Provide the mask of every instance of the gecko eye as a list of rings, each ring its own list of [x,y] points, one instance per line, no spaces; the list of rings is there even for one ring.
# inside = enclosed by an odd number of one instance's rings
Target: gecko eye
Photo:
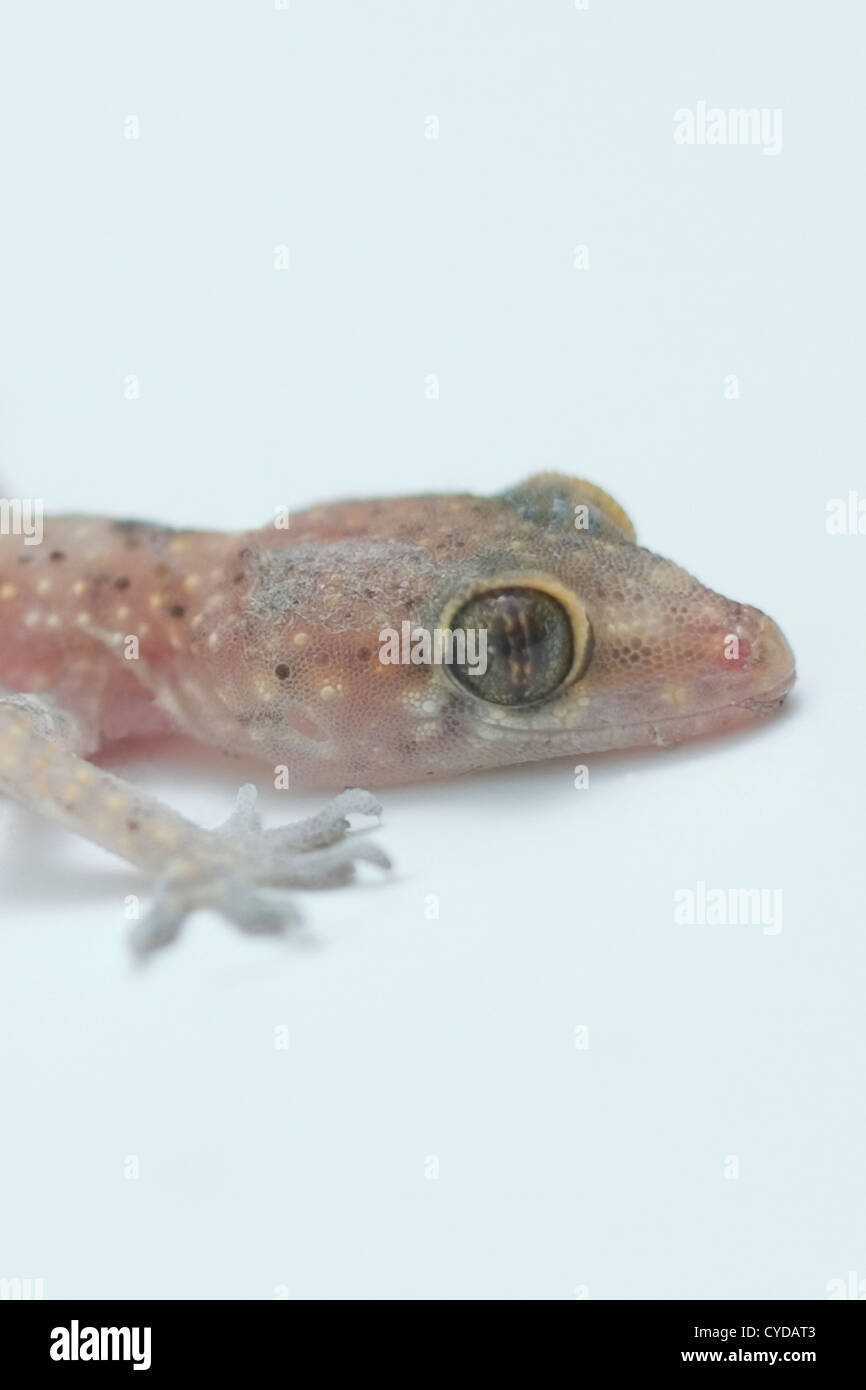
[[[501,705],[524,705],[540,701],[555,692],[577,666],[585,667],[592,643],[588,620],[583,614],[583,631],[576,635],[570,616],[561,603],[541,590],[515,586],[480,593],[472,597],[452,615],[450,622],[451,629],[486,633],[486,670],[484,660],[452,665],[450,669],[460,684],[484,700]],[[483,651],[478,637],[474,649],[477,654]]]

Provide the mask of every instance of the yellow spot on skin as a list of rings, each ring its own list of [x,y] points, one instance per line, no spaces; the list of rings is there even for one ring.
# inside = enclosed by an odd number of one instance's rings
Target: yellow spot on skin
[[[309,637],[307,633],[299,632],[293,637],[293,645],[300,648],[306,646],[309,640]]]
[[[690,694],[688,688],[681,686],[673,686],[667,688],[663,693],[663,698],[666,703],[682,706],[688,703]]]
[[[200,613],[194,616],[191,620],[190,625],[192,628],[196,628],[201,625],[204,616]]]
[[[124,806],[125,802],[125,798],[117,793],[113,793],[105,798],[105,805],[108,810],[117,810]]]
[[[199,588],[201,584],[201,580],[199,574],[192,573],[185,576],[183,583],[183,588],[188,592],[193,592]]]
[[[326,685],[320,689],[320,697],[324,700],[329,701],[336,697],[336,689],[331,685]]]
[[[86,590],[87,586],[84,581],[78,580],[72,586],[72,593],[76,596],[81,596]]]
[[[37,594],[45,595],[51,592],[53,587],[52,580],[43,577],[38,583],[36,587]]]
[[[48,759],[41,756],[33,760],[33,767],[38,770],[44,770],[48,765]]]
[[[7,582],[0,589],[0,599],[5,600],[10,600],[17,596],[18,590],[16,586]]]
[[[207,641],[207,645],[214,650],[219,644],[219,637],[218,633],[214,632],[209,635]]]
[[[80,796],[80,789],[73,784],[71,784],[63,790],[62,794],[63,800],[74,802],[78,800]]]
[[[93,780],[93,772],[88,769],[81,769],[76,774],[76,781],[82,784],[87,784]]]
[[[585,695],[579,697],[577,701],[578,706],[582,708],[589,706],[592,702],[591,697]]]
[[[9,725],[7,731],[9,735],[16,738],[20,738],[25,734],[27,726],[22,723],[14,723]]]
[[[75,621],[76,625],[81,627],[86,626],[91,622],[91,615],[86,612],[81,612],[76,616]]]
[[[189,541],[185,538],[175,538],[170,543],[168,547],[171,553],[176,554],[184,553],[189,547]]]
[[[2,761],[4,766],[9,767],[14,767],[18,765],[20,760],[17,756],[9,754],[3,757]]]
[[[116,618],[121,621],[126,619],[130,615],[131,611],[130,607],[127,605],[120,605],[116,610]]]
[[[149,608],[154,611],[158,610],[162,604],[162,595],[158,593],[152,593],[149,597],[148,602]]]
[[[164,826],[157,825],[151,828],[151,835],[153,839],[162,844],[167,845],[172,845],[176,843],[179,837],[177,832]]]

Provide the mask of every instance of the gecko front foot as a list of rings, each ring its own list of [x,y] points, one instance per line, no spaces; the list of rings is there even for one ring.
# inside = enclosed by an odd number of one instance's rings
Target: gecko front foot
[[[381,815],[381,806],[370,794],[357,788],[343,792],[308,820],[265,831],[256,808],[257,789],[249,784],[240,788],[234,809],[225,822],[212,831],[200,832],[204,841],[174,862],[156,882],[153,905],[132,931],[131,946],[140,958],[174,941],[188,915],[200,908],[213,908],[244,932],[257,935],[276,934],[301,921],[301,915],[289,900],[279,900],[257,890],[261,887],[317,889],[344,885],[354,880],[357,862],[365,861],[387,870],[391,862],[379,847],[369,842],[364,831],[351,831],[347,814]]]
[[[81,723],[37,694],[0,698],[0,790],[131,862],[157,884],[153,905],[133,930],[132,947],[142,957],[174,940],[187,916],[200,907],[215,909],[244,931],[259,934],[276,932],[299,920],[295,907],[258,889],[319,889],[351,883],[360,860],[388,869],[387,855],[361,831],[351,831],[348,815],[380,816],[382,809],[370,793],[357,789],[344,791],[313,816],[288,826],[264,830],[256,808],[256,789],[249,784],[240,789],[232,814],[213,831],[200,828],[155,798],[79,756],[94,743]]]

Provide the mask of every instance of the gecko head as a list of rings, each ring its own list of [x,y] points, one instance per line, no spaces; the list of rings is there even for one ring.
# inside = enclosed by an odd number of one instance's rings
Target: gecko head
[[[546,473],[503,495],[520,520],[512,547],[482,557],[481,572],[467,579],[446,604],[442,622],[449,628],[486,631],[486,662],[451,666],[446,676],[462,701],[463,714],[481,738],[503,745],[503,761],[541,757],[555,753],[668,744],[745,725],[778,709],[795,680],[793,653],[777,625],[759,609],[728,599],[708,589],[679,566],[636,545],[632,525],[620,507],[598,488],[577,480]]]
[[[747,724],[779,707],[794,679],[793,653],[776,625],[758,609],[724,598],[669,561],[638,546],[628,517],[614,501],[591,483],[544,473],[494,498],[423,497],[351,504],[348,515],[312,514],[288,547],[254,544],[244,548],[247,581],[225,632],[199,630],[200,664],[222,709],[223,741],[232,751],[252,751],[291,767],[297,785],[385,784],[577,753],[666,744]],[[436,654],[437,635],[456,639]]]

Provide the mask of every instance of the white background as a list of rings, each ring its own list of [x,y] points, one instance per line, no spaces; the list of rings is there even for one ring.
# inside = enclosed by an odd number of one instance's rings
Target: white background
[[[147,889],[124,864],[8,806],[2,808],[0,1276],[44,1278],[46,1296],[274,1297],[548,1298],[825,1297],[829,1280],[864,1276],[863,583],[866,536],[826,534],[826,501],[866,487],[862,433],[862,18],[852,5],[735,0],[725,5],[483,0],[324,1],[41,4],[8,11],[0,43],[0,475],[9,494],[44,497],[46,508],[239,529],[328,497],[433,490],[495,491],[542,467],[585,475],[611,491],[634,517],[641,541],[778,620],[797,651],[800,684],[782,716],[751,733],[668,752],[592,759],[589,791],[573,789],[573,759],[388,792],[382,839],[397,863],[391,880],[304,899],[309,928],[291,943],[253,943],[201,913],[174,949],[137,975],[125,950],[124,895]],[[169,758],[128,762],[127,774],[207,825],[224,818],[239,782],[258,779],[271,824],[316,803],[269,793],[267,772],[180,747]],[[783,109],[783,151],[674,145],[673,112],[698,103]],[[783,889],[783,928],[674,926],[673,892],[697,885]],[[123,399],[127,374],[140,376],[140,400]],[[278,244],[290,246],[289,270],[272,268]],[[140,117],[140,139],[123,139],[126,116]],[[589,247],[589,269],[574,270],[574,246]],[[425,919],[425,895],[439,895],[439,920]],[[428,373],[440,377],[440,400],[423,395]]]

